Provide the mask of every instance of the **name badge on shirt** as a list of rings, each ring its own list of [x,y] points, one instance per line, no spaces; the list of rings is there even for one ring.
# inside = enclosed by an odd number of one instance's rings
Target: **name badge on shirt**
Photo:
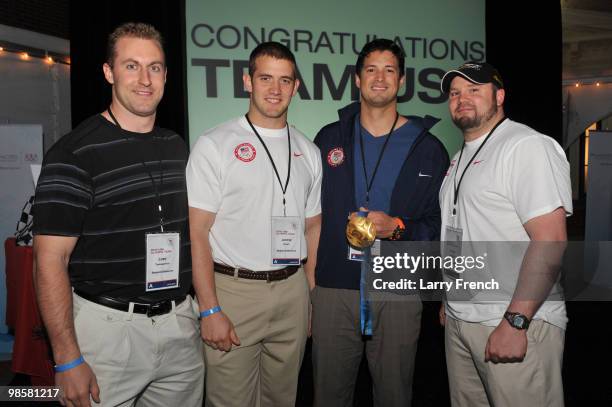
[[[179,286],[180,233],[171,232],[169,233],[146,233],[146,292],[176,288]]]
[[[364,252],[354,248],[350,245],[348,245],[348,260],[352,261],[356,261],[360,262],[364,261]],[[372,252],[373,256],[376,250],[380,250],[380,239],[375,239],[374,244],[370,247],[372,247]]]
[[[442,253],[444,257],[449,256],[456,258],[461,256],[462,250],[462,228],[455,228],[450,226],[446,226],[446,237],[442,244]],[[453,269],[446,269],[445,267],[445,272],[451,277],[458,278],[459,274]]]
[[[293,216],[286,217],[276,216],[272,218],[272,242],[271,246],[272,252],[272,265],[301,265],[301,244],[303,235],[301,225],[301,218]]]
[[[354,248],[350,245],[348,245],[349,250],[348,253],[348,260],[362,262],[363,260],[363,251]]]

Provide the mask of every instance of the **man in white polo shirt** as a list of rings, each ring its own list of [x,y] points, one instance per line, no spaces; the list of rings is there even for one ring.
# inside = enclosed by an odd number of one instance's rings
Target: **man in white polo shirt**
[[[200,137],[191,153],[187,169],[187,180],[192,248],[194,284],[200,309],[202,338],[206,344],[204,352],[207,369],[206,382],[206,406],[294,406],[298,375],[307,337],[309,298],[309,287],[314,286],[314,265],[320,227],[321,160],[318,148],[302,134],[287,123],[287,109],[299,86],[295,58],[288,48],[276,41],[259,44],[250,55],[249,74],[244,76],[245,87],[250,94],[250,106],[246,115],[217,126]],[[301,265],[307,256],[303,271]]]
[[[572,211],[569,165],[562,149],[553,139],[505,117],[503,107],[505,92],[501,77],[495,68],[486,63],[470,62],[446,73],[441,82],[442,91],[449,94],[449,110],[454,123],[463,131],[464,145],[452,160],[440,192],[442,215],[441,241],[461,242],[562,242],[567,240],[565,219]],[[534,277],[522,274],[521,266],[522,256],[508,256],[511,264],[489,263],[490,272],[504,280],[505,286],[517,287],[510,301],[448,301],[441,307],[440,320],[445,327],[446,354],[452,406],[563,406],[563,395],[561,372],[565,330],[567,321],[564,301],[544,301],[545,295],[541,298],[518,294],[522,279]]]

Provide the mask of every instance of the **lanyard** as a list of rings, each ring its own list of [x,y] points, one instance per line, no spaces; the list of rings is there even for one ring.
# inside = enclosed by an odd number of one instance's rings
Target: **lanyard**
[[[161,199],[158,187],[152,175],[144,161],[145,160],[140,159],[141,164],[149,176],[154,189],[159,218],[161,232],[164,232],[164,227],[163,208],[161,204]],[[118,121],[115,117],[110,107],[107,110],[111,118],[117,127],[123,132],[124,132]],[[161,160],[161,156],[158,161],[158,165],[160,174],[160,185],[163,186],[163,170]],[[132,141],[125,136],[125,141]]]
[[[368,181],[363,140],[363,137],[361,128],[361,124],[359,124],[360,148],[361,155],[364,174],[366,185],[366,200],[365,207],[367,208],[369,201],[369,193],[373,184],[373,182],[380,164],[385,151],[387,145],[392,134],[399,117],[399,113],[396,112],[396,116],[392,126],[388,134],[385,136],[386,138],[380,153],[373,171],[371,179]]]
[[[454,186],[454,199],[452,215],[456,215],[456,209],[461,183],[470,165],[475,159],[477,155],[481,150],[497,128],[506,118],[504,117],[496,123],[483,142],[476,151],[473,155],[464,169],[457,185],[456,176],[459,169],[459,165],[461,160],[465,145],[465,141],[463,143],[459,157],[457,161],[456,168],[453,180]]]
[[[286,217],[286,201],[285,196],[288,186],[290,178],[291,168],[291,148],[290,133],[288,124],[286,124],[287,131],[288,149],[288,165],[286,181],[284,187],[280,178],[277,168],[271,155],[265,143],[250,120],[247,113],[245,117],[247,121],[257,137],[264,148],[272,165],[274,171],[281,188],[283,196],[283,212]]]

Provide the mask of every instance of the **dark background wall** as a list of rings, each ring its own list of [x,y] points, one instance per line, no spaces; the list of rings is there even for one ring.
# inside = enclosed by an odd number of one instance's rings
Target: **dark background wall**
[[[507,89],[505,108],[507,115],[514,120],[521,121],[562,143],[562,44],[561,5],[558,0],[504,1],[488,0],[486,4],[486,46],[487,60],[499,69]]]
[[[184,1],[134,0],[106,0],[97,2],[81,1],[70,1],[70,19],[72,106],[72,121],[75,126],[90,115],[106,110],[111,99],[111,89],[102,74],[102,66],[105,61],[106,40],[109,33],[117,26],[125,22],[136,21],[152,24],[159,30],[164,38],[168,73],[164,96],[158,108],[157,124],[177,131],[180,135],[185,135],[187,112],[184,70]]]
[[[66,39],[70,38],[69,27],[69,0],[0,0],[0,23],[14,27],[33,31]]]

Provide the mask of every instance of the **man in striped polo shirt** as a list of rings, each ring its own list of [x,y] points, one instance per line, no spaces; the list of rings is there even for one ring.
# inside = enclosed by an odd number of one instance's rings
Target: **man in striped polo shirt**
[[[138,403],[149,406],[201,406],[204,371],[197,315],[189,292],[191,285],[191,267],[187,215],[188,211],[184,170],[188,155],[183,141],[176,133],[155,126],[156,108],[162,97],[166,78],[166,68],[161,36],[151,25],[126,22],[109,36],[107,60],[103,67],[105,78],[112,86],[112,101],[107,110],[86,120],[52,147],[45,157],[34,204],[34,225],[35,281],[41,313],[53,348],[57,385],[64,389],[64,403],[89,407],[91,399],[106,406]]]

